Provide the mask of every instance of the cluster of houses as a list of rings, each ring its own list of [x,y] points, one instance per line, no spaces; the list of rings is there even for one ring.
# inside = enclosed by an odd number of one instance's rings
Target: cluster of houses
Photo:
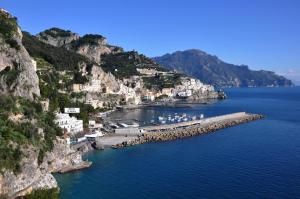
[[[189,77],[182,77],[182,79],[181,84],[177,85],[173,88],[163,88],[162,90],[154,92],[152,91],[145,91],[142,99],[148,101],[152,101],[161,96],[166,96],[172,98],[187,98],[193,95],[195,92],[204,94],[210,92],[214,92],[214,86],[210,85],[203,84],[200,80]]]
[[[82,133],[84,131],[83,124],[83,120],[80,120],[73,116],[70,116],[70,113],[77,113],[81,112],[79,108],[65,108],[65,113],[56,113],[56,117],[55,122],[64,132],[64,136],[67,141],[68,145],[72,143],[72,139],[71,138],[78,134]],[[103,126],[102,124],[98,123],[97,124],[95,120],[89,120],[89,127],[88,125],[89,130],[88,133],[87,133],[82,136],[78,138],[77,138],[75,142],[79,142],[87,140],[90,141],[94,141],[99,137],[103,136],[101,129]]]
[[[212,85],[208,85],[204,84],[199,80],[198,79],[190,78],[186,77],[188,78],[183,79],[181,85],[176,85],[175,90],[173,93],[173,97],[175,95],[183,98],[191,96],[194,92],[198,92],[203,93],[212,92],[214,91],[214,87]]]
[[[99,93],[109,95],[109,94],[116,95],[120,96],[124,104],[138,105],[143,101],[153,101],[157,98],[161,96],[166,96],[172,98],[186,98],[190,96],[195,92],[202,93],[214,91],[214,87],[210,85],[203,84],[200,80],[189,77],[182,77],[181,85],[177,85],[173,88],[164,88],[159,91],[155,91],[149,90],[143,87],[143,82],[142,77],[148,76],[153,76],[158,74],[163,75],[172,75],[174,72],[159,71],[153,68],[138,68],[137,70],[140,75],[138,76],[132,76],[129,78],[121,80],[123,81],[118,80],[118,89],[110,87],[110,86],[102,82],[102,80],[97,77],[93,77],[88,83],[84,84],[73,84],[73,92]],[[95,108],[103,108],[107,106],[104,99],[98,98],[93,96],[95,95],[87,95],[85,99],[85,103],[91,105]]]

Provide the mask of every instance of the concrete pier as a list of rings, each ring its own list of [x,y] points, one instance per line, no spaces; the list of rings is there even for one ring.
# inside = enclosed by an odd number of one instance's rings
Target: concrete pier
[[[214,117],[199,120],[173,124],[144,127],[145,132],[133,141],[125,142],[118,144],[114,145],[114,148],[120,148],[128,146],[150,142],[165,141],[177,139],[203,134],[214,132],[220,129],[222,129],[252,121],[262,119],[263,117],[262,115],[246,113],[244,112],[235,113]]]
[[[239,113],[235,113],[218,116],[212,117],[191,121],[177,123],[160,125],[149,126],[143,127],[143,130],[147,131],[145,132],[161,131],[170,129],[174,129],[184,127],[195,125],[205,125],[216,122],[220,122],[229,120],[233,120],[246,117],[251,114],[249,114],[245,112],[237,112]]]

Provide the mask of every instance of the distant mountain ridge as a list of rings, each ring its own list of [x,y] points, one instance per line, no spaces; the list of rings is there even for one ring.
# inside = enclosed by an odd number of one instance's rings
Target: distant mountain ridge
[[[227,63],[221,60],[216,56],[211,55],[203,51],[196,49],[191,49],[189,50],[181,51],[177,51],[173,53],[164,55],[159,57],[155,57],[152,59],[159,64],[171,70],[175,70],[198,78],[205,83],[210,84],[221,87],[249,87],[282,86],[292,86],[293,82],[285,77],[278,75],[271,71],[260,70],[258,71],[251,70],[245,65],[236,65]]]

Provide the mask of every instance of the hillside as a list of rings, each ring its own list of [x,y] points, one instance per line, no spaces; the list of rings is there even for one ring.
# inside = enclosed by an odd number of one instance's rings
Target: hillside
[[[22,34],[16,18],[6,11],[0,8],[0,198],[13,198],[27,194],[33,191],[33,197],[39,198],[47,196],[47,198],[57,198],[58,194],[57,183],[51,173],[69,166],[76,166],[84,163],[80,152],[71,149],[62,138],[63,131],[55,122],[55,116],[54,112],[63,107],[72,103],[83,109],[80,116],[86,122],[88,113],[92,113],[94,109],[89,106],[72,99],[72,93],[68,93],[63,89],[68,89],[68,82],[83,80],[81,73],[75,72],[80,69],[79,63],[90,64],[86,58],[75,53],[60,51],[49,46],[44,46],[27,33]],[[71,70],[70,74],[64,75],[61,71],[66,69]],[[50,100],[49,107],[45,104]],[[22,44],[26,42],[27,48]],[[60,81],[60,79],[65,79],[65,81]],[[74,162],[77,157],[78,161]]]
[[[166,54],[160,57],[153,58],[153,60],[167,68],[167,69],[179,71],[193,76],[208,84],[212,84],[216,86],[223,87],[252,87],[275,86],[290,86],[294,84],[291,81],[282,76],[277,75],[274,72],[262,70],[258,71],[251,70],[245,65],[240,66],[232,64],[227,63],[221,60],[217,57],[206,53],[200,50],[192,49],[193,50],[178,51],[171,54]]]
[[[57,57],[61,57],[60,62],[72,63],[70,64],[75,66],[78,61],[83,61],[100,65],[105,72],[112,73],[115,77],[120,79],[129,77],[134,75],[138,75],[137,68],[152,68],[161,71],[166,71],[162,68],[151,59],[135,51],[130,51],[126,52],[120,47],[111,45],[107,43],[107,40],[104,36],[95,34],[88,34],[81,36],[68,30],[59,29],[54,27],[41,32],[35,36],[25,35],[28,38],[22,39],[31,56],[37,56],[41,55],[46,60],[53,63],[48,57],[52,58],[53,56]],[[28,46],[28,41],[29,36],[32,41]]]

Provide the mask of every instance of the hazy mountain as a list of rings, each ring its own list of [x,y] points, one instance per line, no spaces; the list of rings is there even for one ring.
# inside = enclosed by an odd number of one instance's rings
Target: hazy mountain
[[[166,54],[160,57],[153,58],[155,61],[168,69],[179,71],[198,78],[205,83],[211,84],[222,87],[249,87],[272,86],[291,86],[293,85],[292,81],[282,76],[278,75],[271,71],[260,70],[258,71],[251,70],[245,65],[240,65],[242,66],[227,63],[221,60],[217,57],[206,53],[200,50],[194,49],[188,50],[175,52],[171,54]]]

